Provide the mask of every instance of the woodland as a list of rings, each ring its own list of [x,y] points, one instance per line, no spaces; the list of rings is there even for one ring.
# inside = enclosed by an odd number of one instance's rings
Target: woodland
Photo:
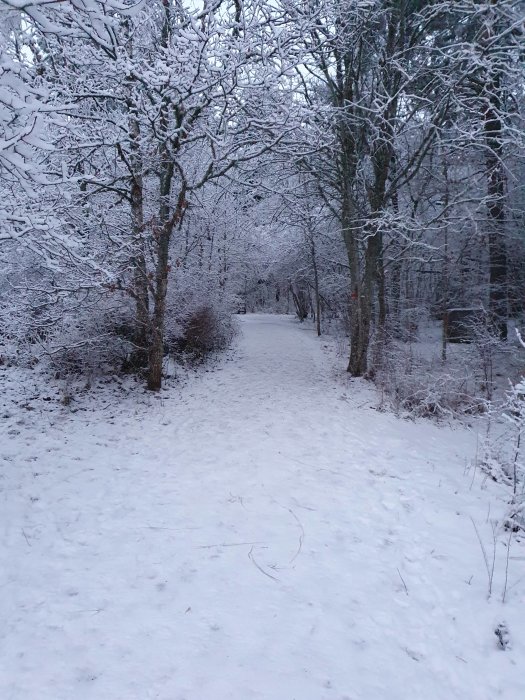
[[[492,398],[486,356],[504,352],[523,318],[525,270],[524,227],[524,4],[515,0],[410,0],[206,1],[200,6],[169,0],[141,2],[114,0],[2,0],[0,86],[0,221],[2,362],[24,366],[39,365],[52,373],[89,375],[137,372],[151,390],[159,390],[166,356],[204,355],[227,345],[234,331],[231,313],[263,310],[293,313],[315,321],[317,332],[335,335],[347,355],[349,374],[378,380],[392,395],[408,393],[396,381],[411,342],[434,323],[434,374],[448,374],[446,316],[450,309],[470,310],[472,341],[478,352],[469,354],[467,373],[482,372],[484,387],[462,392],[470,410],[478,397]]]

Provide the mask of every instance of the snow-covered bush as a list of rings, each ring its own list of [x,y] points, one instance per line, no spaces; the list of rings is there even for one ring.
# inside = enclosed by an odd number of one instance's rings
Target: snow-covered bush
[[[33,367],[37,365],[56,376],[79,375],[90,377],[98,375],[119,373],[133,347],[128,329],[132,327],[133,318],[131,306],[126,298],[90,293],[80,297],[76,295],[54,301],[44,300],[40,307],[26,306],[19,309],[16,315],[12,313],[6,316],[0,311],[3,322],[2,353],[9,362],[20,366]]]
[[[511,386],[500,406],[493,406],[486,437],[484,441],[480,464],[481,469],[491,478],[495,481],[506,484],[512,491],[510,499],[506,522],[506,527],[512,531],[525,530],[525,456],[523,450],[523,444],[525,429],[525,377],[518,382]]]
[[[223,309],[216,305],[208,304],[194,310],[185,317],[183,324],[183,335],[181,339],[184,350],[192,352],[199,356],[203,356],[212,351],[224,348],[232,338],[233,332],[229,314],[225,314]]]
[[[121,304],[116,304],[110,299],[99,300],[94,308],[87,307],[66,315],[47,340],[46,347],[50,365],[58,374],[76,374],[88,377],[120,373],[125,365],[126,359],[133,350],[132,337],[129,331],[132,327],[133,319],[132,312],[125,300],[119,300]]]
[[[415,417],[430,417],[439,419],[467,413],[477,413],[486,411],[486,403],[476,389],[475,377],[469,367],[462,363],[446,366],[436,357],[427,360],[412,346],[391,342],[383,349],[381,360],[376,369],[375,381],[384,399],[388,401],[396,411]]]
[[[201,270],[177,268],[172,274],[166,316],[165,352],[176,356],[182,353],[201,359],[211,352],[223,349],[229,345],[235,333],[235,325],[232,315],[238,311],[239,300],[235,295],[222,292],[216,277],[212,274],[206,275]]]

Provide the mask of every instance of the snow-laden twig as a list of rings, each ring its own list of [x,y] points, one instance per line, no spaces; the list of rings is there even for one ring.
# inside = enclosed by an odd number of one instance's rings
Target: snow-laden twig
[[[493,552],[492,561],[490,564],[486,549],[477,527],[472,517],[470,518],[474,528],[483,556],[488,578],[488,597],[490,598],[492,594],[492,589],[495,565],[496,547],[495,524],[492,522],[493,542]]]

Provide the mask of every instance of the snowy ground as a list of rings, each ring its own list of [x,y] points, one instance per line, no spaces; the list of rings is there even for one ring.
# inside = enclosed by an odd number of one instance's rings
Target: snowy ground
[[[235,349],[216,368],[157,396],[127,397],[94,410],[42,409],[43,403],[20,400],[18,407],[6,400],[0,446],[0,699],[10,700],[484,700],[525,698],[525,546],[513,540],[509,557],[507,601],[502,604],[508,536],[498,529],[492,598],[487,601],[487,573],[474,525],[492,559],[492,523],[502,517],[505,493],[464,467],[474,455],[476,437],[462,428],[441,428],[424,421],[413,423],[376,410],[379,401],[363,381],[348,381],[308,326],[297,325],[291,317],[246,316]],[[512,645],[502,652],[493,630],[506,620]]]

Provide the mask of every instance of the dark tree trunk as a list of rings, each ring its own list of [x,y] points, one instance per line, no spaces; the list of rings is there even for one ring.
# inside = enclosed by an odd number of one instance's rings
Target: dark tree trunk
[[[379,247],[376,266],[377,268],[377,285],[378,307],[378,328],[381,339],[383,342],[386,331],[387,312],[384,263],[383,252],[382,235],[378,234],[376,235],[380,236]]]
[[[160,390],[162,382],[162,367],[164,351],[164,330],[166,302],[170,232],[166,227],[159,235],[155,281],[155,296],[148,358],[148,389],[153,391]]]
[[[363,376],[367,373],[368,365],[368,351],[370,336],[370,327],[371,321],[368,295],[366,293],[353,300],[353,315],[351,345],[351,350],[348,368],[348,372],[355,377],[359,377]]]
[[[173,228],[175,224],[178,211],[184,192],[179,195],[176,213],[172,215],[170,198],[174,171],[174,164],[169,145],[169,127],[170,123],[169,102],[165,98],[162,105],[159,121],[159,132],[163,140],[160,149],[159,192],[159,222],[158,227],[154,234],[157,243],[155,276],[153,297],[154,305],[150,328],[150,332],[148,352],[148,366],[147,389],[154,391],[160,390],[162,385],[162,369],[164,350],[164,332],[169,256],[169,245]],[[166,48],[169,42],[170,22],[170,6],[168,0],[163,0],[164,11],[165,15],[162,31],[161,45]]]
[[[133,272],[132,287],[130,292],[135,302],[134,350],[128,363],[135,368],[146,367],[148,358],[149,304],[149,296],[144,237],[145,232],[144,215],[144,181],[143,176],[144,168],[141,147],[141,130],[134,93],[136,86],[134,77],[129,76],[126,80],[128,95],[126,102],[128,119],[129,153],[127,158],[118,145],[118,151],[124,163],[130,170],[131,177],[130,190],[130,201],[132,233],[133,256],[132,260]],[[125,19],[124,24],[126,31],[126,43],[128,54],[132,59],[135,51],[129,20]]]
[[[308,309],[310,305],[311,307],[309,294],[304,289],[297,285],[295,290],[292,284],[290,286],[290,292],[291,292],[297,316],[301,322],[305,320],[308,316]]]
[[[131,149],[131,162],[133,170],[131,189],[131,213],[135,253],[133,259],[133,294],[135,301],[135,328],[134,339],[135,349],[132,355],[131,361],[134,367],[144,367],[147,362],[148,333],[149,327],[149,298],[147,272],[144,248],[144,200],[142,166],[142,161],[140,153],[140,131],[137,119],[131,118],[130,123]]]
[[[489,260],[489,283],[490,287],[489,298],[491,316],[496,331],[501,340],[507,340],[507,255],[505,241],[505,204],[506,180],[503,165],[503,123],[501,115],[502,86],[500,72],[495,68],[495,75],[488,75],[483,92],[484,128],[487,150],[487,181],[489,227],[488,238]],[[493,26],[487,22],[485,41],[489,43],[493,32]],[[496,5],[496,0],[491,0],[491,5]]]
[[[370,145],[370,153],[374,175],[374,181],[368,192],[370,211],[366,221],[358,227],[357,241],[366,232],[364,256],[364,268],[362,281],[352,279],[352,286],[356,291],[357,297],[352,304],[352,331],[351,352],[348,370],[353,376],[363,376],[369,373],[368,357],[374,301],[374,292],[376,288],[379,311],[379,332],[385,331],[387,313],[385,293],[382,233],[378,230],[377,221],[386,206],[386,186],[391,170],[394,166],[394,123],[398,108],[397,87],[399,80],[398,72],[389,59],[404,41],[400,11],[393,6],[388,19],[385,53],[380,72],[381,83],[384,96],[390,98],[385,100],[385,106],[379,120],[378,136]]]
[[[169,267],[169,246],[173,229],[176,224],[181,221],[186,206],[185,197],[185,187],[180,191],[175,211],[170,217],[169,198],[173,173],[173,166],[168,163],[161,182],[161,191],[165,193],[162,198],[160,210],[162,219],[164,223],[158,234],[157,260],[156,265],[153,317],[151,321],[151,327],[148,357],[148,377],[147,386],[149,390],[155,391],[160,390],[162,383],[162,367],[164,351],[164,340],[166,301]]]
[[[319,280],[315,244],[312,236],[310,243],[311,247],[311,254],[314,277],[315,312],[316,328],[317,335],[321,337],[321,304],[319,286]]]
[[[378,265],[380,257],[381,245],[381,235],[377,232],[368,237],[365,255],[363,279],[357,291],[357,299],[352,300],[356,324],[353,328],[351,347],[351,352],[348,370],[355,377],[365,376],[368,372],[368,351],[370,343],[371,324],[372,318],[374,289],[377,282]]]
[[[490,311],[496,331],[501,340],[507,340],[507,255],[505,241],[505,177],[501,160],[502,152],[501,136],[502,128],[501,120],[498,115],[499,111],[496,105],[490,104],[485,117],[485,130],[489,152],[487,157],[489,229],[488,236],[489,257]]]

